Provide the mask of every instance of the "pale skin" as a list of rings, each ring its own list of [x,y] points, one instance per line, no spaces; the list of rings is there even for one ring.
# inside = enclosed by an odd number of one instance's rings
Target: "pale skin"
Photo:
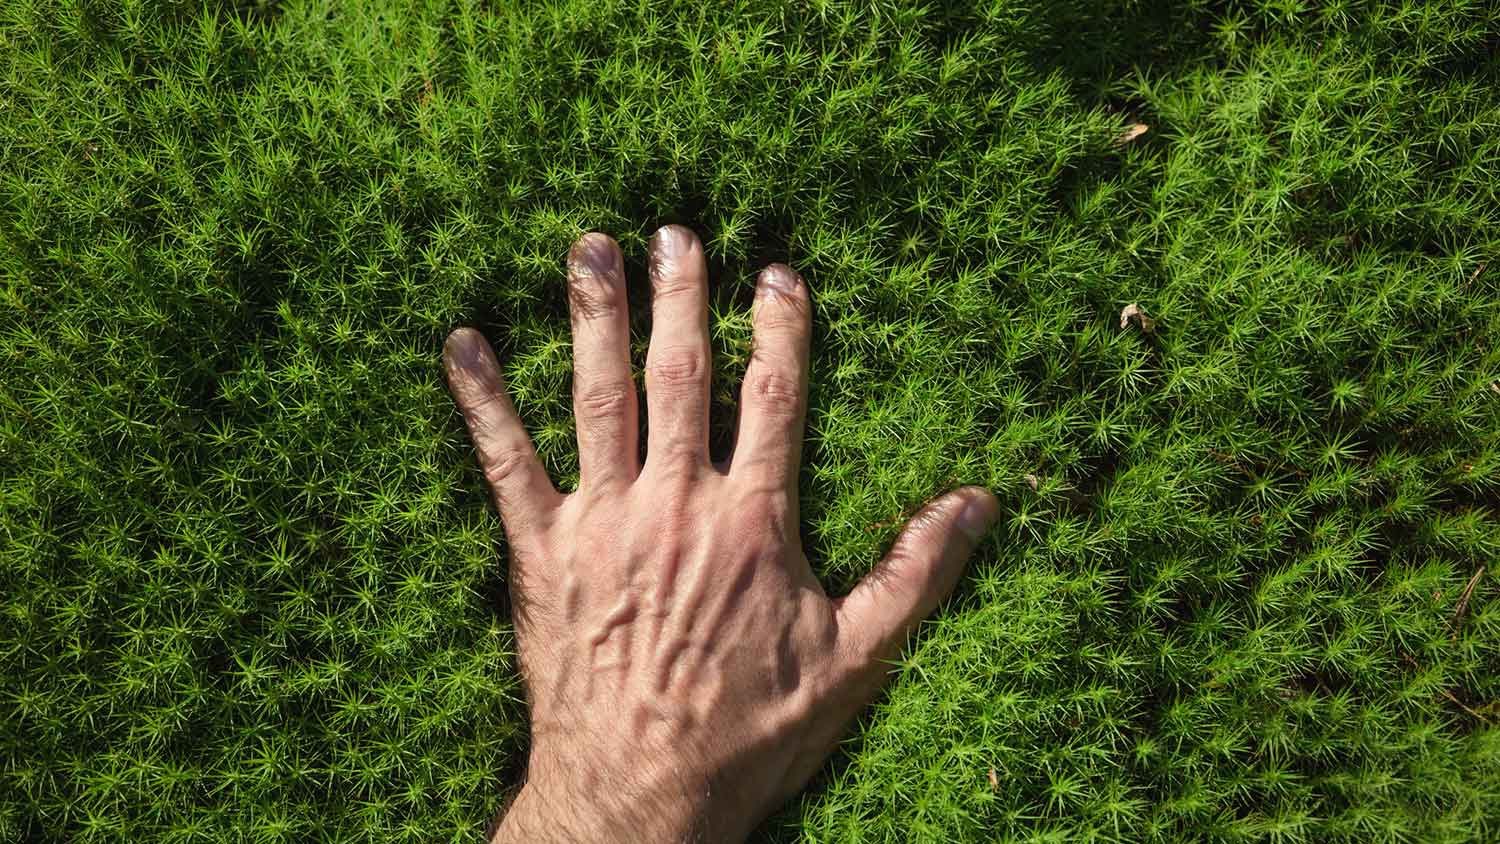
[[[799,540],[798,474],[808,389],[811,301],[804,281],[786,265],[772,264],[759,275],[752,311],[754,346],[742,386],[735,446],[726,461],[711,461],[708,442],[710,362],[707,316],[707,274],[701,243],[689,229],[667,225],[648,244],[653,324],[644,372],[649,436],[644,460],[640,459],[637,396],[631,372],[625,279],[618,245],[604,234],[584,235],[567,258],[580,481],[566,496],[553,487],[504,388],[501,372],[485,338],[473,329],[457,329],[444,346],[445,370],[502,518],[511,552],[509,575],[520,668],[531,714],[531,745],[525,781],[494,830],[492,842],[742,842],[760,820],[801,789],[824,762],[850,722],[880,690],[914,626],[950,594],[977,542],[999,517],[996,498],[979,487],[961,487],[928,503],[907,525],[884,559],[847,596],[830,598],[815,577]]]

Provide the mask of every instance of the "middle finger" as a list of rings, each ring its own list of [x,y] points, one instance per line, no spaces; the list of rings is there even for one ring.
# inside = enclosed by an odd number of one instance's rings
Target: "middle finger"
[[[646,392],[648,415],[647,465],[660,462],[707,465],[708,459],[709,349],[707,314],[706,265],[701,243],[691,231],[680,225],[667,225],[652,237],[649,258],[653,322],[646,364]]]

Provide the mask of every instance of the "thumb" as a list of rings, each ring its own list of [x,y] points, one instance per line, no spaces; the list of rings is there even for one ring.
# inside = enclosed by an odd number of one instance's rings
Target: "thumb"
[[[971,486],[954,490],[928,503],[907,525],[887,555],[848,595],[834,602],[843,652],[854,654],[863,662],[894,658],[913,628],[952,592],[977,542],[999,519],[999,503],[993,495],[984,488]]]

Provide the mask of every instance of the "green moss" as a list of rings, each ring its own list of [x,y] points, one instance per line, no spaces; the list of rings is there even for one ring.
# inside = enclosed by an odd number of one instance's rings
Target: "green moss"
[[[560,484],[575,480],[562,254],[588,228],[614,233],[639,271],[645,236],[665,221],[693,225],[711,251],[721,440],[748,348],[750,278],[769,259],[797,265],[818,300],[803,531],[820,576],[839,590],[865,572],[911,507],[955,481],[990,484],[1007,510],[957,597],[912,645],[894,685],[811,790],[761,830],[772,841],[1495,841],[1500,818],[1500,265],[1500,11],[1490,2],[1095,2],[712,4],[650,2],[13,2],[0,10],[0,839],[28,841],[473,841],[520,770],[526,734],[504,601],[502,534],[440,375],[441,337],[456,324],[477,324],[496,342],[522,412]],[[1156,321],[1151,334],[1118,322],[1130,302]]]

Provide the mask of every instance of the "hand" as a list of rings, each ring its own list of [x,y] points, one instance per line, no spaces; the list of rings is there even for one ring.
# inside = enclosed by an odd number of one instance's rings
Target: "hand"
[[[510,580],[520,664],[531,709],[532,741],[526,780],[496,832],[495,841],[734,841],[802,787],[829,754],[848,723],[878,691],[912,627],[950,592],[978,539],[998,517],[998,502],[982,488],[962,488],[932,502],[912,520],[884,560],[847,597],[828,599],[799,544],[798,472],[807,389],[811,302],[801,278],[786,266],[773,264],[760,273],[753,308],[754,349],[742,388],[737,444],[724,465],[710,462],[708,446],[710,361],[705,260],[700,242],[683,226],[666,226],[650,242],[653,325],[645,373],[650,440],[643,466],[638,455],[637,398],[629,361],[626,289],[619,249],[607,235],[587,234],[572,247],[568,262],[569,298],[575,349],[574,394],[581,477],[577,491],[564,497],[553,488],[504,389],[500,371],[484,337],[469,328],[453,332],[444,348],[448,377],[503,519],[512,553]]]

